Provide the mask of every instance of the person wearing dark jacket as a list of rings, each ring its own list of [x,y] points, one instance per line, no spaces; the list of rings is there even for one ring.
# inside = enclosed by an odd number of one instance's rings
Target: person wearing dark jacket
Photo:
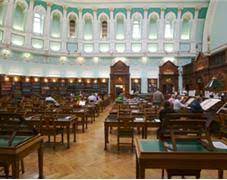
[[[190,105],[190,111],[194,113],[199,113],[203,112],[203,110],[200,104],[201,100],[200,97],[197,97]]]

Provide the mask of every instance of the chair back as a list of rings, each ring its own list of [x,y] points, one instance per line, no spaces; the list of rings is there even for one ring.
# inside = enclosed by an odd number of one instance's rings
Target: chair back
[[[53,130],[56,130],[56,122],[55,124],[56,117],[52,114],[44,114],[41,116],[40,123],[40,133],[44,135],[53,132]]]
[[[144,116],[146,121],[152,121],[156,118],[158,117],[156,109],[152,108],[146,108],[142,111],[144,112]]]

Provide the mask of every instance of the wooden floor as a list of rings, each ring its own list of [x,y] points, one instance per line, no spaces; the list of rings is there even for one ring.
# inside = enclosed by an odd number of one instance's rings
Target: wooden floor
[[[90,178],[135,178],[135,155],[130,151],[130,147],[123,147],[119,154],[117,151],[116,145],[117,145],[114,133],[110,136],[110,146],[108,146],[108,151],[104,151],[104,124],[103,122],[108,113],[110,106],[105,111],[99,118],[97,118],[95,123],[89,125],[86,133],[79,132],[77,138],[77,143],[71,143],[71,149],[66,149],[64,145],[59,144],[54,152],[51,145],[45,144],[44,153],[44,174],[45,178]],[[21,178],[38,178],[37,165],[37,158],[36,154],[32,154],[24,159],[25,163],[25,174],[22,175]],[[161,178],[161,170],[146,170],[146,178]],[[217,178],[217,171],[207,171],[203,170],[201,178]],[[148,136],[150,138],[154,137],[154,132],[152,133]],[[227,177],[227,173],[226,172],[224,177]]]

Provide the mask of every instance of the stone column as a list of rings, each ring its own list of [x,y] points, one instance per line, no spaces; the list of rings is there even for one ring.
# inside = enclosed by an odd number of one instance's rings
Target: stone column
[[[165,24],[164,13],[165,9],[163,8],[161,8],[161,14],[159,24],[159,52],[162,53],[163,53],[164,47],[164,34]]]
[[[127,8],[127,12],[126,27],[126,52],[131,52],[131,41],[132,37],[131,26],[131,9],[129,8]]]
[[[33,27],[33,20],[34,14],[33,10],[34,4],[34,0],[31,0],[29,6],[27,13],[26,27],[25,30],[26,34],[25,39],[25,47],[30,48],[31,46],[31,42]]]
[[[97,11],[96,7],[93,11],[94,15],[93,16],[93,36],[94,52],[97,53],[99,52],[99,48],[100,34],[100,29],[99,24],[100,26],[97,15]]]
[[[13,18],[14,6],[14,0],[8,0],[8,2],[6,2],[7,6],[7,8],[4,20],[4,26],[5,30],[4,34],[3,41],[5,44],[9,45],[11,40],[11,36],[12,22]]]
[[[112,8],[110,8],[110,19],[109,23],[110,22],[109,26],[108,30],[109,28],[109,35],[110,47],[110,51],[111,53],[115,51],[115,46],[114,48],[115,44],[114,42],[115,38],[115,34],[114,19],[114,9]]]
[[[147,78],[145,77],[141,77],[141,93],[147,93]]]
[[[47,11],[45,20],[45,24],[44,28],[45,26],[44,31],[45,29],[44,35],[45,39],[44,40],[44,50],[48,51],[49,49],[49,43],[50,39],[49,41],[50,35],[50,25],[51,21],[50,23],[51,19],[51,9],[52,3],[48,3],[47,6]]]
[[[147,41],[148,37],[147,32],[147,22],[148,10],[146,9],[144,9],[144,16],[143,21],[142,36],[142,52],[147,52]]]
[[[79,15],[78,30],[78,52],[83,52],[83,19],[82,14],[82,10],[80,7],[79,11]]]
[[[195,11],[194,19],[190,22],[192,22],[191,37],[191,53],[196,53],[196,43],[197,45],[196,38],[196,32],[198,21],[198,16],[199,8],[196,8]]]
[[[178,71],[179,75],[178,80],[178,90],[180,94],[182,94],[183,88],[183,83],[182,70],[183,69],[181,64],[180,66],[179,64]]]
[[[174,43],[175,41],[174,46],[174,48],[176,52],[180,52],[179,51],[181,36],[181,19],[182,9],[180,8],[179,7],[176,21],[176,27],[174,33]]]
[[[67,8],[65,5],[63,9],[63,13],[62,24],[61,22],[62,26],[62,31],[61,35],[62,41],[62,52],[67,52],[66,46],[68,35],[68,30],[69,26],[68,28],[67,17]]]

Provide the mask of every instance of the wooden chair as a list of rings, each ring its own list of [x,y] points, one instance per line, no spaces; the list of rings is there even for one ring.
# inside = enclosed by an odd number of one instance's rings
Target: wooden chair
[[[50,143],[50,138],[52,135],[54,139],[54,143],[53,148],[55,151],[56,140],[56,136],[60,134],[61,134],[61,142],[64,143],[64,129],[61,127],[57,126],[55,122],[56,118],[53,114],[43,114],[45,115],[41,116],[40,124],[39,129],[40,127],[40,134],[43,135],[48,136],[48,140]]]
[[[120,143],[120,138],[131,138],[131,148],[133,152],[134,133],[133,122],[134,118],[129,114],[127,113],[125,114],[119,114],[118,117],[118,125],[117,136],[118,152],[120,149],[120,144],[127,144],[125,143]]]
[[[143,112],[144,114],[145,120],[148,121],[152,121],[156,118],[157,118],[158,115],[157,114],[156,110],[151,108],[145,108]]]
[[[173,119],[175,120],[169,120],[168,123],[167,127],[169,128],[171,137],[172,147],[171,151],[177,151],[177,141],[183,140],[185,141],[189,141],[193,140],[194,141],[206,140],[207,146],[209,148],[213,148],[212,142],[208,131],[206,127],[206,121],[201,119],[183,120],[177,119]],[[195,176],[197,179],[200,178],[200,174],[201,170],[193,169],[190,170],[168,169],[166,170],[168,178],[169,179],[174,176],[181,176],[182,180],[185,176]],[[164,178],[164,169],[162,172],[162,178]]]
[[[93,123],[95,121],[95,117],[96,111],[95,106],[90,106],[85,108],[87,108],[87,118],[90,118],[90,122]]]

